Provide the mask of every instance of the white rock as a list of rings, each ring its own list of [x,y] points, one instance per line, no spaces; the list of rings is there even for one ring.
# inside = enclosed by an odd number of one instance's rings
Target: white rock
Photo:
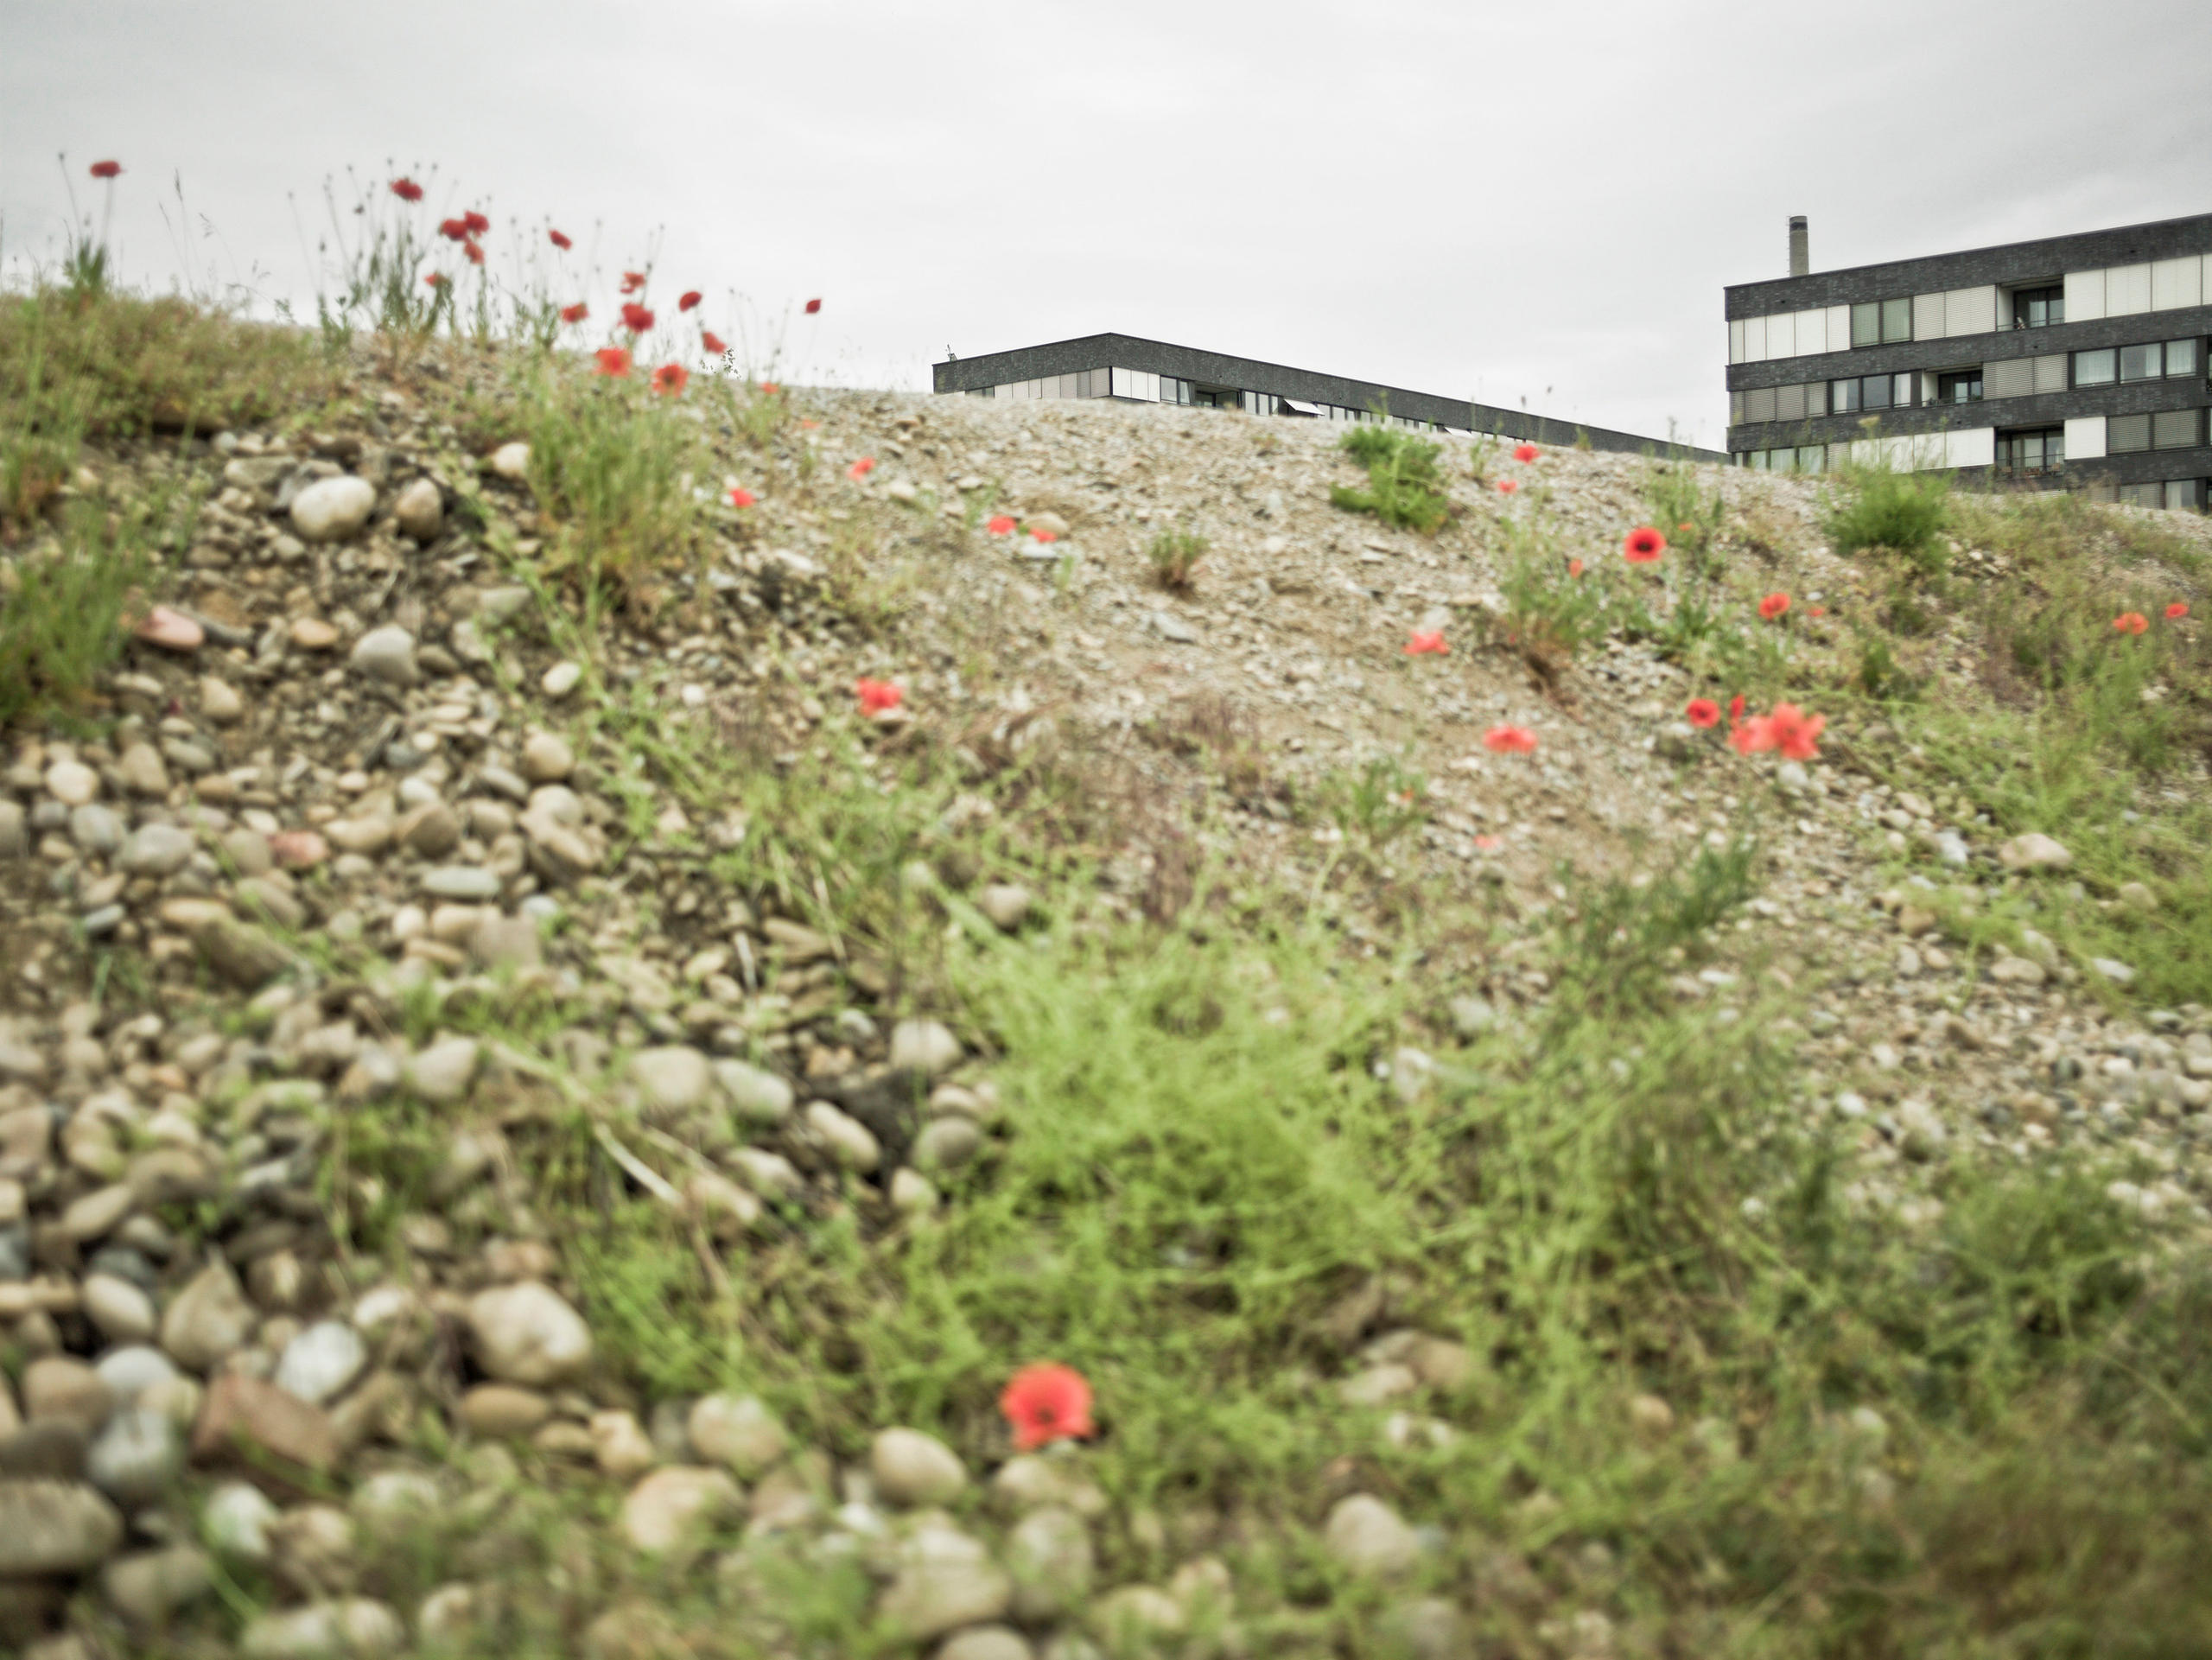
[[[318,1405],[337,1396],[359,1376],[370,1359],[365,1344],[352,1326],[337,1320],[321,1320],[304,1329],[286,1345],[273,1378],[277,1386],[304,1401]]]
[[[270,1532],[281,1515],[271,1501],[250,1482],[232,1481],[216,1488],[201,1508],[201,1532],[212,1548],[221,1555],[251,1562],[266,1562],[271,1555]]]
[[[531,447],[526,442],[512,441],[496,448],[490,459],[491,470],[498,476],[512,480],[526,480],[531,459]]]
[[[199,1272],[172,1300],[162,1318],[161,1346],[184,1368],[206,1372],[244,1345],[257,1318],[226,1263],[218,1260]]]
[[[779,1124],[790,1118],[795,1104],[795,1094],[791,1085],[776,1074],[734,1059],[721,1059],[713,1063],[712,1072],[737,1116],[753,1123]]]
[[[292,499],[290,514],[294,528],[303,540],[312,543],[340,541],[358,534],[367,523],[376,504],[375,487],[358,477],[347,475],[319,480],[304,487]]]
[[[20,1479],[0,1481],[0,1578],[78,1573],[99,1566],[123,1541],[122,1517],[95,1489],[81,1484],[48,1479]]]
[[[985,886],[978,893],[976,901],[978,908],[995,925],[1009,933],[1018,930],[1029,915],[1033,901],[1028,889],[1017,884],[998,883]]]
[[[563,660],[556,663],[546,670],[541,679],[541,690],[547,697],[556,700],[565,697],[575,690],[582,677],[582,669],[574,662]]]
[[[553,783],[566,779],[575,769],[575,759],[573,749],[566,740],[554,733],[541,730],[533,732],[525,739],[518,762],[523,777],[532,784]]]
[[[416,479],[402,491],[395,501],[393,510],[395,522],[400,532],[420,543],[432,543],[441,534],[443,524],[443,510],[441,492],[434,480],[425,477]]]
[[[119,1504],[134,1508],[160,1498],[182,1469],[186,1450],[180,1428],[168,1414],[143,1406],[125,1409],[114,1413],[86,1453],[86,1474],[95,1485]]]
[[[982,1543],[949,1527],[936,1524],[918,1530],[905,1545],[905,1561],[879,1606],[882,1615],[912,1639],[925,1640],[963,1627],[1001,1619],[1010,1609],[1014,1584],[1006,1571],[992,1562]]]
[[[973,1122],[963,1116],[947,1116],[932,1121],[915,1141],[911,1155],[912,1165],[920,1172],[942,1172],[958,1170],[971,1161],[982,1145],[982,1131]]]
[[[707,1055],[690,1046],[673,1045],[640,1050],[631,1060],[631,1073],[639,1088],[645,1107],[664,1113],[679,1114],[690,1111],[707,1099],[714,1078]]]
[[[1095,1551],[1085,1523],[1073,1511],[1056,1504],[1028,1511],[1010,1532],[1006,1547],[1007,1563],[1014,1581],[1014,1612],[1026,1623],[1039,1623],[1089,1598],[1096,1568]]]
[[[159,1626],[207,1591],[211,1580],[211,1561],[205,1552],[187,1544],[121,1556],[110,1562],[103,1572],[103,1587],[111,1603],[132,1623],[142,1627]]]
[[[83,1312],[109,1341],[122,1344],[141,1343],[151,1338],[157,1329],[157,1315],[152,1299],[137,1286],[114,1275],[95,1274],[86,1276],[80,1289]]]
[[[500,1381],[536,1386],[563,1382],[585,1370],[593,1356],[591,1332],[574,1308],[553,1289],[534,1281],[480,1291],[468,1303],[468,1322],[478,1360],[488,1375]]]
[[[742,1491],[724,1471],[692,1466],[670,1466],[647,1474],[626,1497],[621,1510],[621,1524],[626,1538],[639,1550],[659,1554],[698,1542],[700,1535],[717,1523],[735,1514],[743,1503]]]
[[[2012,838],[1999,848],[1999,861],[2010,870],[2026,871],[2063,868],[2071,864],[2071,852],[2054,838],[2040,832],[2026,832]]]
[[[388,625],[368,631],[356,642],[348,659],[353,670],[372,680],[402,690],[415,686],[420,676],[415,658],[416,642],[412,633],[396,625]]]
[[[403,1083],[411,1093],[433,1104],[451,1105],[466,1098],[480,1061],[481,1046],[476,1038],[455,1037],[435,1042],[406,1060],[402,1066]]]
[[[260,1613],[245,1628],[239,1640],[239,1653],[247,1660],[363,1660],[397,1653],[406,1644],[406,1631],[398,1616],[387,1605],[365,1597],[312,1603],[301,1607]]]
[[[878,1493],[886,1502],[900,1506],[943,1505],[950,1503],[967,1486],[968,1476],[961,1459],[938,1437],[903,1426],[879,1432],[871,1447],[870,1472]]]
[[[772,1411],[759,1398],[723,1393],[706,1396],[695,1403],[687,1418],[686,1432],[693,1450],[701,1459],[728,1466],[743,1479],[753,1480],[774,1465],[789,1447],[788,1434]]]
[[[1410,1572],[1420,1560],[1420,1543],[1417,1535],[1388,1504],[1369,1494],[1355,1494],[1340,1500],[1331,1511],[1325,1529],[1325,1546],[1332,1556],[1352,1573],[1365,1577],[1392,1577]]]
[[[65,805],[74,807],[87,805],[98,797],[100,788],[99,776],[90,767],[73,760],[58,761],[48,768],[43,779],[48,792]]]
[[[963,1052],[958,1040],[944,1023],[927,1020],[907,1020],[895,1024],[890,1041],[889,1063],[895,1069],[917,1069],[933,1076],[949,1070],[961,1060]]]
[[[195,845],[191,833],[175,825],[157,823],[143,825],[130,834],[116,855],[116,868],[126,875],[164,878],[178,872],[191,857]]]
[[[864,1174],[876,1170],[881,1161],[881,1148],[874,1134],[855,1119],[828,1102],[810,1102],[804,1112],[809,1129],[824,1144],[841,1167]]]

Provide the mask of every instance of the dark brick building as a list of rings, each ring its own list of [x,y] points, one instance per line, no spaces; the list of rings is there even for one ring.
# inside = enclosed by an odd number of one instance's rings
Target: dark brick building
[[[2212,472],[2206,341],[2212,330],[2212,213],[1840,270],[1811,271],[1802,219],[1791,221],[1791,276],[1726,288],[1731,455],[1742,466],[1806,472],[1884,455],[1903,467],[1953,467],[1969,479],[2086,490],[2104,499],[2202,511]]]
[[[933,365],[933,391],[1009,399],[1091,398],[1243,410],[1255,414],[1357,422],[1384,408],[1393,423],[1459,434],[1484,433],[1563,447],[1586,440],[1594,449],[1681,455],[1707,461],[1726,460],[1720,453],[1435,395],[1114,334],[1106,334],[972,358],[950,359]]]

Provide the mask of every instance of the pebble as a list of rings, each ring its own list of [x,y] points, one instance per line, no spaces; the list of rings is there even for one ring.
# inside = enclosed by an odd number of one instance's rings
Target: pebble
[[[86,1453],[86,1472],[89,1480],[120,1504],[134,1508],[159,1498],[184,1467],[185,1440],[178,1426],[167,1413],[145,1407],[133,1407],[117,1412],[92,1442]]]
[[[200,1271],[175,1294],[163,1315],[160,1332],[162,1347],[183,1367],[194,1371],[208,1371],[245,1344],[257,1317],[228,1265],[218,1259]]]
[[[157,1314],[152,1298],[137,1286],[114,1275],[98,1273],[87,1275],[80,1288],[82,1312],[110,1342],[122,1344],[141,1343],[151,1338],[158,1328]]]
[[[1997,855],[2007,869],[2017,871],[2034,871],[2064,868],[2071,865],[2071,852],[2055,838],[2040,832],[2025,832],[2000,845]]]
[[[127,1620],[143,1628],[166,1625],[178,1612],[205,1594],[212,1581],[212,1561],[205,1551],[191,1545],[177,1545],[124,1555],[106,1564],[101,1583],[108,1600]]]
[[[357,1378],[368,1364],[369,1355],[364,1341],[351,1326],[338,1320],[321,1320],[308,1327],[285,1346],[273,1379],[278,1387],[302,1400],[319,1406],[339,1394]]]
[[[491,470],[500,478],[519,481],[526,479],[531,461],[531,447],[526,442],[512,441],[498,446],[490,457]]]
[[[870,1471],[877,1492],[887,1503],[905,1507],[949,1504],[968,1486],[968,1476],[963,1461],[944,1442],[924,1432],[904,1427],[884,1429],[874,1437],[870,1451]]]
[[[467,1305],[467,1320],[478,1362],[497,1381],[538,1386],[563,1382],[584,1371],[593,1355],[592,1333],[573,1307],[550,1288],[533,1281],[480,1291]]]
[[[632,1412],[616,1409],[594,1413],[588,1426],[593,1444],[594,1460],[601,1472],[614,1479],[626,1482],[635,1479],[659,1460],[654,1443]]]
[[[532,732],[524,741],[518,764],[524,779],[533,784],[556,783],[568,779],[576,766],[574,752],[568,741],[554,733],[540,730]]]
[[[99,1566],[122,1543],[124,1522],[115,1508],[95,1488],[78,1483],[45,1479],[0,1480],[0,1578],[80,1573]]]
[[[238,1653],[246,1660],[376,1660],[376,1657],[396,1654],[406,1646],[406,1627],[395,1612],[382,1602],[365,1598],[348,1598],[258,1614],[246,1625],[239,1639]]]
[[[110,1418],[115,1405],[114,1393],[93,1366],[73,1356],[48,1355],[31,1360],[22,1374],[23,1415],[29,1422],[56,1421],[69,1424],[91,1435]]]
[[[129,794],[156,800],[167,795],[171,784],[161,753],[151,744],[142,742],[128,745],[117,760],[117,776]]]
[[[508,1384],[482,1384],[470,1390],[462,1396],[459,1410],[462,1421],[474,1433],[494,1439],[518,1439],[533,1434],[551,1417],[552,1403],[539,1391]]]
[[[105,1352],[96,1364],[95,1370],[111,1392],[115,1403],[123,1406],[139,1404],[149,1391],[179,1380],[181,1376],[173,1362],[160,1350],[133,1341]]]
[[[357,640],[348,658],[352,669],[371,681],[404,690],[415,685],[419,677],[414,635],[397,625],[388,625],[369,631]]]
[[[117,868],[129,875],[168,878],[181,870],[194,852],[195,842],[188,832],[173,824],[149,824],[131,832],[123,843],[116,856]]]
[[[185,653],[194,652],[205,642],[205,629],[196,620],[168,607],[157,605],[150,608],[145,617],[133,627],[133,636],[139,640],[167,651]]]
[[[1027,887],[1016,884],[998,883],[984,886],[976,895],[977,906],[989,921],[1004,932],[1016,932],[1027,919],[1033,905],[1032,895]]]
[[[290,517],[294,529],[303,540],[311,544],[345,540],[359,533],[366,525],[375,507],[376,490],[366,480],[346,475],[315,481],[300,491],[290,501]]]
[[[232,985],[243,990],[257,990],[291,964],[289,952],[259,928],[228,917],[214,917],[193,932],[194,944],[212,969]]]
[[[713,1076],[729,1102],[734,1113],[751,1123],[773,1126],[789,1120],[796,1105],[796,1094],[790,1084],[776,1074],[734,1059],[720,1059],[712,1064]]]
[[[944,1023],[928,1020],[909,1020],[898,1022],[892,1030],[888,1062],[894,1070],[914,1069],[933,1076],[947,1072],[960,1062],[964,1053],[957,1039]]]
[[[638,1550],[662,1555],[701,1543],[700,1535],[739,1513],[743,1503],[743,1491],[728,1474],[720,1470],[680,1465],[656,1470],[644,1477],[624,1499],[620,1523],[628,1542]]]
[[[1019,1631],[1002,1625],[974,1625],[954,1633],[937,1650],[934,1660],[1033,1660],[1033,1651],[1027,1639]]]
[[[925,1641],[959,1628],[999,1619],[1011,1610],[1014,1582],[1005,1570],[992,1561],[983,1544],[948,1526],[935,1524],[919,1530],[905,1545],[905,1561],[878,1606],[881,1616],[911,1639]]]
[[[705,1103],[714,1084],[714,1075],[708,1056],[690,1046],[672,1045],[640,1050],[631,1060],[631,1074],[639,1089],[645,1106],[664,1114],[682,1116]]]
[[[582,669],[574,662],[564,660],[554,664],[544,671],[540,682],[541,690],[547,697],[556,701],[564,698],[575,690],[582,677]]]
[[[432,897],[457,900],[481,902],[498,899],[503,887],[502,879],[494,872],[478,867],[461,865],[434,867],[422,877],[422,889]]]
[[[882,1157],[880,1145],[874,1135],[857,1120],[828,1102],[811,1102],[804,1110],[808,1128],[828,1148],[839,1167],[862,1175],[878,1169]]]
[[[400,533],[424,544],[435,541],[444,528],[442,495],[434,480],[419,477],[401,491],[393,504],[393,519]]]
[[[911,1154],[912,1163],[918,1171],[943,1173],[960,1169],[971,1161],[982,1145],[982,1130],[969,1118],[950,1115],[932,1121],[916,1139]]]
[[[340,636],[336,627],[326,620],[312,617],[300,617],[291,623],[289,633],[292,644],[302,650],[316,652],[329,651],[339,643]]]
[[[434,1105],[453,1105],[466,1098],[478,1071],[482,1046],[475,1038],[453,1037],[430,1044],[402,1064],[401,1075],[404,1086],[421,1099]]]
[[[44,784],[48,794],[66,806],[81,806],[94,800],[101,790],[99,775],[91,768],[73,760],[60,760],[49,766],[44,776]]]
[[[741,1479],[753,1480],[775,1465],[789,1448],[789,1435],[773,1413],[757,1397],[712,1393],[695,1402],[686,1420],[686,1431],[692,1450],[703,1460],[728,1467]]]
[[[244,1561],[264,1562],[270,1557],[272,1548],[270,1533],[281,1513],[259,1488],[246,1481],[231,1481],[214,1489],[200,1509],[201,1535],[217,1554]]]
[[[21,805],[10,798],[0,797],[0,857],[20,857],[29,849],[25,813]]]
[[[1356,1575],[1373,1578],[1395,1577],[1409,1573],[1418,1563],[1421,1549],[1417,1534],[1388,1504],[1370,1494],[1354,1494],[1339,1500],[1331,1510],[1324,1530],[1324,1542],[1329,1555]]]
[[[1013,1611],[1026,1624],[1039,1624],[1089,1599],[1096,1571],[1095,1550],[1086,1525],[1073,1511],[1056,1504],[1032,1510],[1008,1533],[1005,1557],[1014,1584]]]

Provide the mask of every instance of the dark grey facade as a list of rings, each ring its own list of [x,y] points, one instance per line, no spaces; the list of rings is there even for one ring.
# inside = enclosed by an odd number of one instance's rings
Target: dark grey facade
[[[1639,453],[1645,450],[1715,461],[1727,459],[1722,453],[1448,398],[1114,334],[1105,334],[972,358],[947,359],[932,366],[935,391],[1005,398],[1096,398],[1243,409],[1250,412],[1352,422],[1370,418],[1370,411],[1385,408],[1395,423],[1461,433],[1479,432],[1564,447],[1586,440],[1595,449]]]
[[[2206,352],[2212,328],[2212,213],[1846,270],[1813,272],[1728,287],[1730,452],[1741,465],[1808,471],[1885,453],[1902,466],[1954,467],[1968,480],[2078,490],[2150,506],[2202,509],[2212,470],[2212,385]]]

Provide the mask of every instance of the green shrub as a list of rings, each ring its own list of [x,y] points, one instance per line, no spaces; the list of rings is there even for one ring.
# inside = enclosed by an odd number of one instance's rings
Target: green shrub
[[[149,547],[159,529],[159,508],[112,516],[101,503],[75,502],[65,518],[58,544],[25,557],[6,569],[14,582],[0,598],[0,728],[31,709],[71,710],[79,703],[98,674],[122,650],[126,608],[146,588],[155,571]]]
[[[1191,588],[1193,569],[1209,548],[1205,537],[1186,531],[1166,529],[1155,533],[1147,550],[1154,581],[1163,589],[1182,593]]]
[[[1363,491],[1332,485],[1330,500],[1341,509],[1373,514],[1387,523],[1427,533],[1440,526],[1450,514],[1450,504],[1442,489],[1439,465],[1441,446],[1380,423],[1357,425],[1340,438],[1339,447],[1367,468],[1370,487]]]
[[[1834,551],[1840,556],[1877,547],[1895,550],[1923,576],[1941,575],[1947,557],[1940,537],[1950,520],[1951,474],[1944,472],[1907,473],[1883,465],[1854,465],[1843,471],[1839,491],[1825,502],[1821,523]]]

